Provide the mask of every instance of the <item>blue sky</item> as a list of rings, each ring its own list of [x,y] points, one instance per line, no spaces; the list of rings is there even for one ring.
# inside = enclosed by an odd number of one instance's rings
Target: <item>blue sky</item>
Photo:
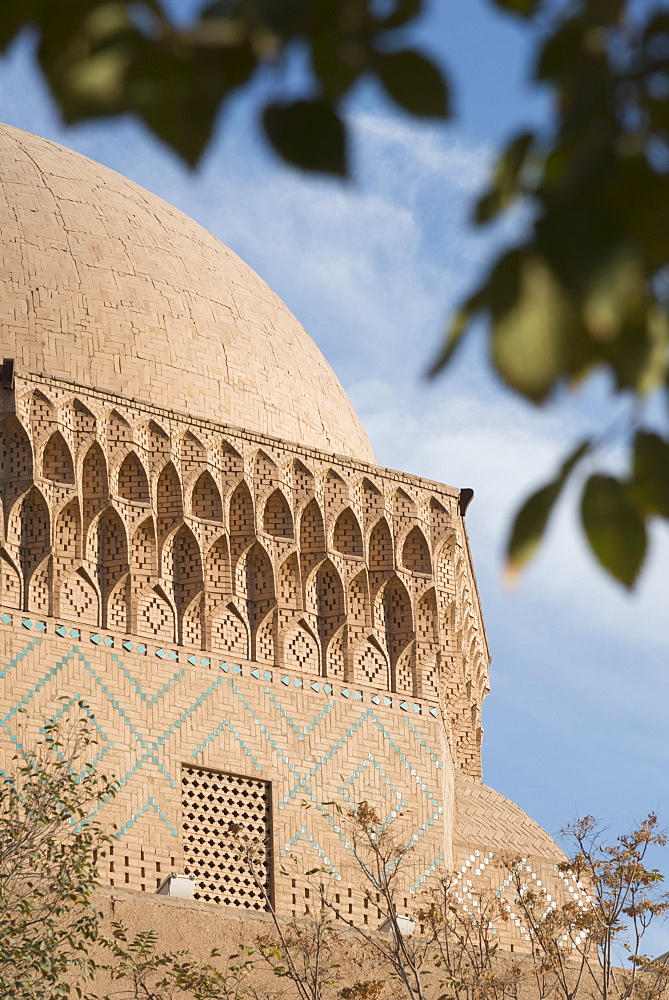
[[[501,585],[501,553],[509,517],[520,499],[552,473],[562,451],[609,412],[606,381],[596,378],[580,395],[541,411],[521,401],[495,383],[486,363],[482,336],[474,339],[448,375],[428,385],[423,376],[449,309],[469,289],[495,248],[524,224],[520,213],[492,233],[475,232],[468,224],[468,207],[484,180],[493,150],[506,135],[545,116],[548,98],[527,86],[528,48],[524,28],[492,12],[486,0],[469,0],[464,4],[435,3],[415,35],[422,45],[452,69],[459,117],[454,126],[416,125],[395,111],[371,85],[359,89],[348,107],[354,138],[355,179],[349,184],[303,177],[275,162],[254,130],[254,94],[233,101],[201,168],[192,174],[132,120],[63,128],[31,61],[29,39],[23,39],[0,64],[0,117],[10,123],[61,142],[127,175],[192,216],[240,254],[285,300],[330,359],[364,421],[380,463],[458,486],[474,486],[477,495],[467,517],[492,652],[491,692],[484,709],[484,780],[519,803],[552,834],[578,814],[600,815],[616,831],[656,808],[669,824],[666,778],[667,763],[669,532],[656,530],[652,554],[636,592],[630,596],[602,576],[583,546],[569,501],[561,507],[544,549],[513,593]]]

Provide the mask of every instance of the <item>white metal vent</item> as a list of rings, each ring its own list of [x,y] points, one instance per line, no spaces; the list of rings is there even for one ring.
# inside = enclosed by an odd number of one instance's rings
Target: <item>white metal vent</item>
[[[195,899],[248,909],[265,910],[271,890],[270,849],[270,786],[268,782],[183,765],[182,772],[182,802],[185,872],[196,879]],[[255,880],[246,854],[247,850],[252,853]]]

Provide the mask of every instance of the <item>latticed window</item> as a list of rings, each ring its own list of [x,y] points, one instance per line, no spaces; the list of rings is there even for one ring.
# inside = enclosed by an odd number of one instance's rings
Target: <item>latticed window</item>
[[[222,773],[185,765],[182,769],[182,800],[185,873],[195,877],[196,883],[194,898],[248,910],[266,910],[271,891],[270,824],[270,783],[261,780]]]

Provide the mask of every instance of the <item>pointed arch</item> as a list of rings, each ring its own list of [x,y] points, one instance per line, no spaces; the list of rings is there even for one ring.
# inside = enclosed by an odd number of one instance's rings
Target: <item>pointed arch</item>
[[[104,617],[103,626],[120,633],[130,632],[131,577],[127,572],[114,586],[107,598]]]
[[[394,493],[392,497],[392,512],[394,527],[396,534],[400,534],[402,530],[408,526],[409,522],[415,519],[417,515],[417,509],[415,503],[406,491],[399,487]]]
[[[171,573],[174,589],[174,604],[180,617],[193,599],[202,592],[204,584],[202,560],[199,546],[194,534],[187,525],[183,524],[173,537],[171,547]]]
[[[220,448],[220,464],[224,479],[229,483],[234,481],[242,475],[243,469],[243,462],[242,457],[236,449],[226,440],[222,440]]]
[[[421,598],[416,608],[416,669],[420,695],[434,700],[439,699],[439,638],[437,597],[434,588],[430,588]]]
[[[296,553],[292,553],[284,560],[279,569],[278,578],[278,592],[280,607],[285,608],[296,609],[301,606],[301,591],[298,559]]]
[[[414,526],[410,531],[405,540],[402,547],[402,566],[411,572],[426,574],[431,574],[432,566],[429,548],[424,535],[420,528]]]
[[[61,484],[73,485],[75,481],[73,461],[70,450],[60,431],[55,431],[47,441],[42,458],[42,474],[44,478]]]
[[[33,475],[33,460],[32,449],[28,435],[19,420],[15,417],[9,417],[2,422],[0,433],[0,457],[2,477],[6,487],[11,485],[13,495],[18,494],[25,483],[31,480]]]
[[[99,518],[97,526],[98,551],[97,566],[98,586],[104,603],[115,585],[129,570],[127,537],[125,527],[117,511],[109,506]]]
[[[330,638],[345,621],[345,607],[344,590],[339,573],[331,561],[327,559],[318,568],[315,582],[317,615],[319,636],[322,650],[326,650]]]
[[[180,631],[179,640],[181,643],[194,646],[198,648],[203,648],[204,626],[204,610],[203,595],[199,593],[181,613],[180,622]]]
[[[442,503],[438,501],[435,497],[431,497],[429,507],[429,516],[433,542],[435,542],[442,537],[448,531],[451,526],[451,518],[447,510]]]
[[[440,547],[436,559],[436,567],[435,578],[438,586],[444,590],[454,594],[455,592],[455,535],[451,532]]]
[[[137,609],[137,634],[141,637],[149,638],[154,641],[175,642],[175,626],[174,613],[165,593],[161,587],[157,586],[140,594]]]
[[[150,500],[149,481],[145,470],[136,453],[132,450],[125,457],[120,467],[118,475],[118,496],[130,502],[142,504],[148,504]]]
[[[181,483],[174,464],[170,461],[163,469],[158,478],[156,493],[157,527],[158,539],[164,538],[183,518],[183,505]]]
[[[252,625],[265,615],[274,601],[275,597],[274,574],[269,556],[261,545],[257,542],[249,549],[244,562],[244,575],[243,586],[249,607],[249,619]]]
[[[263,526],[265,532],[276,537],[293,538],[294,533],[293,518],[287,501],[281,490],[276,489],[270,496],[265,504]]]
[[[223,595],[229,595],[231,591],[230,562],[228,542],[226,537],[222,536],[211,546],[207,554],[205,564],[205,573],[206,589],[213,604],[218,604]]]
[[[22,588],[20,574],[18,568],[5,550],[1,548],[0,553],[0,602],[7,607],[16,609],[20,609],[22,605]]]
[[[60,563],[71,563],[82,557],[81,532],[81,516],[79,500],[75,497],[59,513],[56,521],[54,533],[54,553]]]
[[[314,477],[312,472],[300,459],[295,459],[292,465],[292,469],[293,487],[298,503],[302,502],[314,489]]]
[[[253,478],[256,491],[261,494],[271,487],[277,475],[278,471],[276,464],[262,449],[256,452],[253,461]]]
[[[326,550],[324,523],[320,508],[317,501],[313,499],[307,505],[302,513],[300,521],[300,551],[302,556],[312,565],[314,560],[323,556]]]
[[[93,443],[86,453],[82,467],[82,510],[83,528],[87,533],[88,527],[95,516],[107,503],[109,494],[108,489],[107,464],[99,443]]]
[[[184,481],[188,480],[193,472],[206,463],[206,450],[202,443],[192,432],[188,431],[181,440],[180,449],[181,465]]]
[[[120,446],[129,444],[132,439],[132,434],[129,422],[114,408],[110,414],[107,423],[107,438],[108,452],[111,456]]]
[[[368,582],[364,571],[356,576],[349,584],[347,594],[347,620],[350,625],[364,628],[370,626],[370,614],[369,591]]]
[[[348,500],[348,492],[346,484],[340,475],[332,469],[329,469],[325,477],[324,484],[325,510],[329,521],[329,515],[331,514]]]
[[[212,476],[208,471],[204,471],[198,478],[193,489],[191,499],[191,513],[195,517],[220,523],[223,523],[223,510],[220,492]]]
[[[252,658],[257,662],[271,666],[275,664],[277,643],[277,617],[276,610],[272,610],[257,627],[254,638],[253,654]]]
[[[363,546],[362,533],[358,521],[350,507],[347,507],[338,517],[334,527],[333,536],[333,548],[341,554],[362,558],[363,554]]]
[[[31,395],[29,410],[31,427],[35,438],[39,438],[44,434],[51,430],[54,420],[55,411],[52,403],[41,390],[37,390]]]
[[[96,428],[96,419],[92,412],[78,399],[75,398],[71,404],[71,412],[72,428],[77,435],[83,437],[87,437],[95,434]]]
[[[44,498],[38,488],[34,487],[26,494],[21,504],[20,517],[20,556],[21,568],[24,581],[28,581],[36,567],[42,562],[50,551],[50,519],[48,507]]]
[[[244,480],[237,485],[230,498],[229,507],[229,521],[232,550],[237,553],[243,550],[253,537],[255,533],[255,523],[253,502],[250,491]]]
[[[370,635],[356,650],[353,659],[354,676],[357,683],[367,684],[380,689],[388,690],[390,686],[390,680],[388,660],[386,655],[374,637]]]
[[[394,690],[399,693],[407,695],[412,697],[417,695],[415,660],[415,649],[413,644],[409,644],[409,646],[405,647],[399,655],[394,672]]]
[[[250,657],[248,626],[242,614],[232,601],[225,608],[214,615],[211,622],[211,645],[213,651],[233,657],[238,657],[246,659]]]
[[[413,628],[412,611],[410,598],[405,585],[394,575],[386,584],[378,602],[379,623],[389,655],[391,667],[395,665],[401,652],[413,638]]]
[[[369,567],[371,572],[384,573],[391,571],[394,566],[393,544],[390,529],[385,518],[381,518],[374,527],[370,535],[369,550]]]
[[[170,440],[169,435],[156,421],[152,420],[142,428],[145,447],[149,462],[150,467],[160,466],[163,464],[170,450]]]
[[[343,626],[329,639],[327,647],[324,651],[324,673],[329,677],[344,681],[346,677],[347,639],[347,627]]]
[[[318,640],[305,621],[301,619],[295,627],[288,631],[284,639],[283,648],[283,667],[305,674],[316,675],[320,674],[320,656]]]
[[[140,581],[142,586],[158,574],[157,561],[156,534],[153,519],[149,517],[137,527],[132,538],[131,553],[132,572],[134,577]]]

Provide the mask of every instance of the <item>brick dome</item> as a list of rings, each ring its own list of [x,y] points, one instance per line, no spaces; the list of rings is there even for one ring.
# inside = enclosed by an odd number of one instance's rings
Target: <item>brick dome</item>
[[[271,435],[319,449],[373,462],[373,450],[346,394],[318,347],[284,304],[240,258],[191,219],[146,190],[84,156],[41,138],[2,124],[0,128],[0,221],[2,248],[0,327],[3,353],[25,371],[67,379],[169,409]]]

